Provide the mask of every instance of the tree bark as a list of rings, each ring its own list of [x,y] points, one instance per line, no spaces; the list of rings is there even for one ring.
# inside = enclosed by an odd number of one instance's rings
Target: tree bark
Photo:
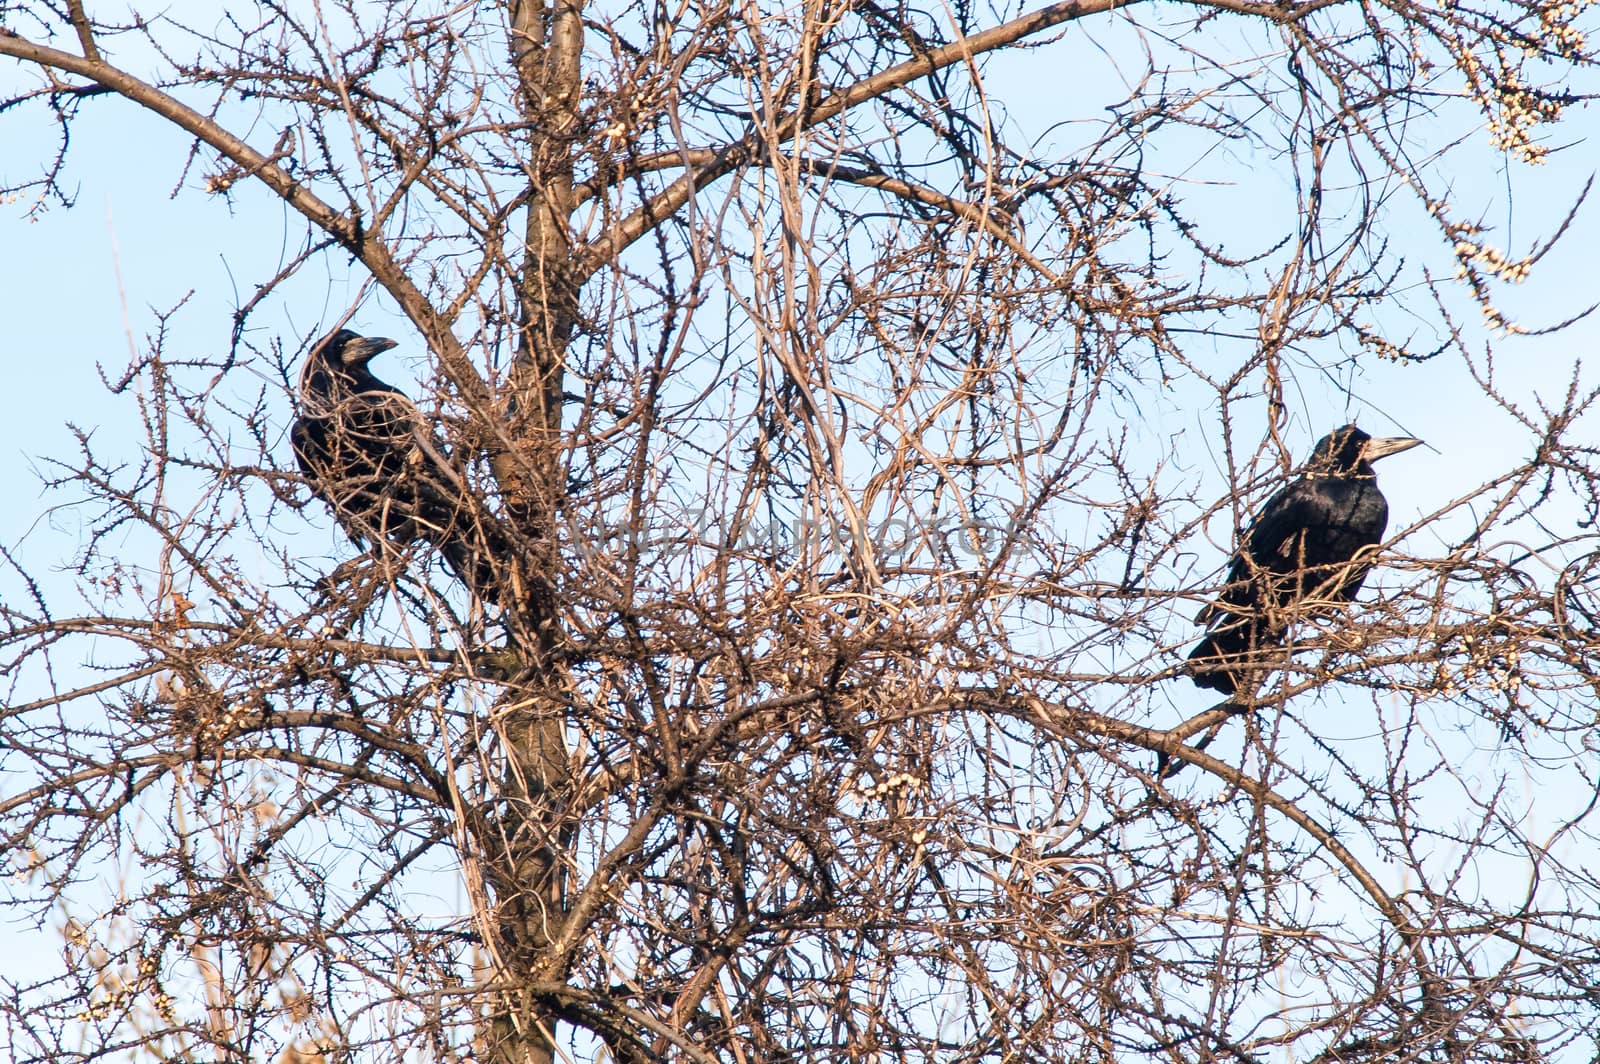
[[[508,5],[510,48],[529,131],[525,255],[517,297],[520,320],[506,413],[516,452],[495,456],[495,473],[524,549],[511,577],[511,631],[525,665],[520,691],[502,707],[497,724],[504,747],[505,853],[495,855],[500,959],[496,978],[511,982],[500,995],[491,1060],[508,1064],[546,1064],[554,1059],[555,1016],[522,988],[529,979],[560,976],[545,970],[547,950],[565,917],[566,870],[561,859],[573,841],[563,802],[572,778],[564,731],[564,689],[555,653],[561,639],[555,583],[560,563],[557,523],[565,487],[560,448],[565,357],[578,311],[569,224],[573,198],[573,146],[577,129],[582,45],[581,3],[571,0],[514,0]]]

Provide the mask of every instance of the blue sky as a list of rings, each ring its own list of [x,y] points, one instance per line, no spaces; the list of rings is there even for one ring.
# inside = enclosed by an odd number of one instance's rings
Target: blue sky
[[[202,191],[206,160],[183,173],[187,140],[118,99],[90,100],[74,129],[69,181],[75,208],[52,207],[30,218],[27,198],[0,205],[8,262],[0,292],[13,396],[7,416],[0,418],[0,471],[21,502],[0,512],[0,537],[34,570],[68,563],[79,536],[75,517],[40,492],[41,456],[73,453],[69,422],[93,433],[101,448],[138,448],[135,404],[107,394],[98,367],[116,377],[155,326],[157,313],[185,304],[172,318],[168,351],[223,352],[229,340],[232,310],[292,254],[303,234],[302,224],[264,191],[241,184],[225,197]],[[1301,455],[1328,428],[1353,418],[1377,434],[1415,434],[1430,445],[1386,464],[1382,479],[1393,504],[1392,529],[1402,527],[1477,485],[1483,466],[1504,467],[1529,445],[1485,398],[1458,358],[1448,354],[1426,365],[1402,367],[1367,359],[1355,375],[1330,380],[1304,373],[1290,383],[1290,440]],[[986,86],[992,103],[1047,156],[1079,134],[1070,119],[1096,120],[1142,72],[1143,55],[1124,25],[1097,23],[1053,46],[992,63]],[[1489,150],[1483,130],[1451,179],[1453,201],[1494,228],[1493,239],[1518,255],[1553,232],[1568,204],[1595,171],[1596,111],[1579,108],[1549,134],[1555,149],[1542,167],[1509,163]],[[1235,250],[1266,246],[1296,220],[1288,177],[1244,144],[1202,148],[1176,180],[1205,182],[1182,190],[1192,210]],[[1521,286],[1502,286],[1498,294],[1517,320],[1537,328],[1579,314],[1597,297],[1590,257],[1600,240],[1599,201],[1581,211],[1570,230]],[[326,255],[293,282],[292,294],[257,317],[250,340],[262,347],[277,334],[290,350],[344,312],[360,291],[362,275],[339,255]],[[1508,392],[1527,405],[1561,396],[1583,356],[1600,338],[1600,324],[1589,320],[1556,335],[1496,339],[1498,366]],[[1191,468],[1223,492],[1213,410],[1189,392],[1127,412],[1153,438],[1182,433]],[[5,115],[0,125],[9,148],[0,162],[0,176],[12,181],[35,174],[55,144],[56,131],[32,109]],[[403,340],[385,366],[407,388],[427,367],[407,323],[375,296],[355,314],[353,327]],[[1448,272],[1435,235],[1423,231],[1407,246],[1415,214],[1396,196],[1392,238],[1401,252]],[[1385,326],[1418,330],[1417,347],[1431,347],[1436,339],[1408,316],[1408,300],[1426,304],[1428,293],[1416,289],[1398,299]],[[1421,530],[1405,547],[1426,556],[1451,542],[1459,521]],[[1036,87],[1059,77],[1070,67],[1077,87],[1069,116]],[[1215,522],[1196,550],[1219,566],[1231,530]],[[330,527],[316,547],[335,550],[340,538]]]
[[[188,301],[174,317],[169,350],[223,351],[230,336],[232,311],[293,252],[304,227],[263,191],[241,185],[225,198],[201,191],[205,162],[184,175],[185,139],[115,98],[90,101],[75,130],[69,186],[78,202],[74,209],[51,208],[29,220],[27,199],[0,205],[6,255],[0,294],[11,395],[0,424],[0,474],[18,502],[0,512],[0,539],[36,570],[66,563],[79,539],[74,517],[40,494],[41,455],[72,455],[69,421],[134,459],[139,442],[136,409],[128,399],[107,395],[97,367],[116,377],[155,325],[155,313]],[[1386,463],[1382,483],[1394,503],[1391,528],[1402,527],[1477,485],[1481,468],[1506,466],[1529,444],[1488,401],[1454,355],[1408,368],[1369,361],[1354,379],[1320,380],[1308,373],[1290,390],[1292,437],[1301,452],[1329,427],[1353,418],[1377,434],[1416,434],[1431,446]],[[1485,150],[1468,152],[1452,184],[1456,201],[1484,215],[1517,254],[1551,233],[1572,197],[1595,172],[1600,114],[1580,108],[1551,134],[1560,146],[1540,168],[1507,163]],[[1240,244],[1267,243],[1292,219],[1293,200],[1271,161],[1230,148],[1203,161],[1222,180],[1188,194],[1214,226],[1236,228]],[[1537,328],[1578,314],[1600,296],[1590,258],[1600,242],[1600,201],[1589,205],[1525,283],[1499,292],[1515,319]],[[1043,138],[1053,137],[1057,96],[1031,88],[1057,76],[1070,49],[1087,93],[1073,102],[1094,114],[1087,88],[1116,63],[1075,41],[995,64],[989,87],[1015,121]],[[1526,405],[1564,393],[1575,369],[1600,338],[1600,323],[1586,321],[1558,335],[1496,339],[1498,364],[1509,392]],[[265,345],[277,328],[289,349],[342,314],[361,289],[361,274],[338,256],[324,256],[293,283],[294,298],[261,315],[251,339]],[[1153,436],[1185,432],[1192,466],[1222,489],[1216,455],[1207,452],[1212,413],[1187,394],[1133,413]],[[29,176],[55,144],[53,130],[32,112],[0,115],[0,175],[11,182]],[[351,322],[362,331],[405,339],[410,327],[379,299],[371,299]],[[419,346],[405,341],[386,364],[396,381],[414,392],[411,380],[426,370]],[[1414,219],[1396,206],[1394,240],[1407,254],[1438,259],[1437,238],[1425,233],[1408,249]],[[1426,556],[1449,543],[1458,524],[1422,530],[1405,547]],[[1330,719],[1328,739],[1371,732],[1370,718]],[[1406,299],[1428,300],[1416,289],[1400,300],[1385,325],[1407,329]],[[1212,541],[1225,542],[1232,530],[1212,526]],[[322,546],[330,550],[340,538],[329,528]],[[1193,704],[1186,686],[1175,709]],[[12,76],[0,66],[0,85]]]

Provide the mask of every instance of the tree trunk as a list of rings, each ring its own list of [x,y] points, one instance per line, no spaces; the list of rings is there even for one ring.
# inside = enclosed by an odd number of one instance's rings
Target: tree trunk
[[[509,625],[524,664],[524,680],[498,712],[497,726],[505,749],[503,853],[491,855],[496,877],[499,962],[495,976],[506,983],[494,1021],[493,1061],[513,1064],[546,1064],[554,1058],[555,1019],[514,984],[554,971],[547,950],[565,916],[565,869],[561,857],[572,841],[564,802],[571,776],[564,731],[564,687],[554,653],[561,640],[556,591],[561,562],[556,529],[565,486],[561,442],[564,362],[576,315],[577,285],[571,260],[572,150],[579,98],[582,41],[581,2],[515,0],[509,5],[510,45],[529,128],[525,253],[519,293],[519,334],[507,411],[514,448],[500,457],[495,471],[523,548],[511,580]]]

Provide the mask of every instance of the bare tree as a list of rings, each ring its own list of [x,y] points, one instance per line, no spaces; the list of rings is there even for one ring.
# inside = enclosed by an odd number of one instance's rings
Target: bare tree
[[[218,353],[175,349],[159,328],[120,380],[143,435],[136,458],[88,433],[54,475],[52,504],[82,514],[75,594],[15,544],[6,550],[2,833],[16,865],[9,904],[39,920],[66,912],[64,964],[0,994],[17,1059],[644,1061],[1376,1060],[1531,1061],[1582,1053],[1595,1023],[1600,950],[1590,802],[1533,817],[1530,795],[1596,788],[1596,454],[1582,430],[1596,393],[1583,375],[1542,406],[1508,391],[1468,313],[1512,333],[1494,295],[1534,263],[1450,201],[1455,159],[1531,164],[1593,64],[1578,3],[1123,3],[1070,0],[1034,8],[809,0],[802,4],[221,4],[191,16],[37,1],[4,6],[0,56],[30,78],[2,110],[54,116],[62,149],[8,193],[69,201],[74,122],[89,109],[141,109],[183,131],[185,192],[286,205],[305,226],[294,257],[216,330]],[[1210,709],[1189,689],[1182,654],[1251,508],[1333,420],[1295,424],[1295,397],[1386,359],[1425,384],[1446,365],[1466,368],[1516,435],[1515,455],[1415,521],[1405,508],[1360,603],[1302,618],[1261,687]],[[435,375],[425,396],[477,524],[505,544],[490,597],[474,598],[422,545],[309,558],[292,530],[332,524],[288,453],[298,359],[358,307],[293,334],[283,317],[311,263],[350,263],[408,319]],[[1293,197],[1289,230],[1263,240],[1206,203],[1210,165],[1228,151],[1258,160]],[[1030,130],[1007,66],[1038,56],[1061,75],[1055,128]],[[1208,412],[1227,485],[1204,479],[1196,443],[1139,425],[1140,409]],[[1117,59],[1127,91],[1092,101],[1071,77],[1090,33]],[[1190,766],[1170,782],[1155,778],[1156,754]]]

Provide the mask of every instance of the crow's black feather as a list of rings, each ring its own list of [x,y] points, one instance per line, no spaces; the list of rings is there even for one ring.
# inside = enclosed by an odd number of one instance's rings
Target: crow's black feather
[[[343,328],[319,343],[308,357],[299,382],[299,416],[291,429],[291,442],[301,468],[316,494],[328,504],[340,524],[359,545],[405,547],[420,539],[437,547],[454,573],[473,590],[492,602],[497,600],[497,575],[510,550],[504,534],[480,508],[472,506],[463,474],[451,462],[418,409],[402,392],[372,375],[368,364],[374,356],[395,346],[392,340],[362,337]]]
[[[1204,609],[1198,619],[1209,627],[1206,635],[1189,656],[1189,672],[1197,685],[1233,695],[1248,675],[1262,671],[1261,650],[1282,645],[1290,622],[1301,612],[1352,599],[1359,590],[1387,526],[1388,505],[1377,485],[1371,462],[1420,443],[1410,438],[1375,439],[1353,425],[1346,425],[1320,441],[1300,477],[1273,496],[1244,535],[1221,595]]]

